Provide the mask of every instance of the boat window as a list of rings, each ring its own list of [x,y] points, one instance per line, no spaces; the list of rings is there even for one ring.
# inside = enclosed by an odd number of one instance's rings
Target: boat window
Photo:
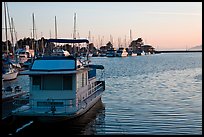
[[[68,74],[67,76],[63,76],[63,90],[72,90],[72,76],[71,75],[69,76]]]
[[[62,86],[63,88],[62,83],[62,78],[60,76],[54,75],[45,75],[47,76],[43,76],[43,81],[42,90],[62,90]]]
[[[34,76],[32,77],[32,81],[34,81],[32,82],[33,83],[33,87],[36,87],[37,89],[40,89],[41,88],[41,76]],[[36,86],[37,86],[37,87]]]
[[[77,75],[77,89],[78,89],[82,87],[82,74],[81,73]]]
[[[85,74],[85,85],[89,84],[87,82],[88,77],[87,79],[87,71]]]
[[[84,87],[84,73],[82,73],[82,87]]]
[[[96,69],[93,69],[88,72],[88,77],[89,79],[93,77],[96,77]]]

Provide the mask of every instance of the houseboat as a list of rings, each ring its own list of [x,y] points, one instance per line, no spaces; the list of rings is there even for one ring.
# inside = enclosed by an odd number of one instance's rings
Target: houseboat
[[[30,69],[19,74],[22,75],[29,75],[30,79],[30,90],[29,103],[18,108],[13,111],[13,117],[31,117],[39,120],[44,122],[57,121],[74,118],[79,116],[83,114],[89,110],[95,103],[101,99],[102,94],[105,89],[104,71],[104,67],[101,65],[95,65],[90,63],[87,56],[87,60],[79,60],[81,59],[76,57],[69,55],[71,56],[46,56],[40,57],[35,59]],[[48,42],[73,43],[85,43],[88,45],[89,41],[85,39],[79,39],[81,40],[73,39],[49,39]],[[98,73],[101,73],[102,78],[98,78]],[[20,103],[15,103],[20,105]],[[18,102],[18,100],[15,101]]]

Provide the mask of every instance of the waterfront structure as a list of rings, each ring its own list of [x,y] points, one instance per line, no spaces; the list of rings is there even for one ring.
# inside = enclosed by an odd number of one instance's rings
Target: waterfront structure
[[[13,111],[13,115],[17,117],[33,117],[39,120],[48,122],[51,121],[61,120],[73,118],[81,115],[88,111],[97,101],[101,99],[102,93],[105,89],[105,80],[97,80],[96,69],[101,69],[101,73],[103,74],[104,67],[101,65],[96,65],[90,64],[90,60],[88,58],[88,52],[86,58],[83,58],[84,60],[74,56],[46,56],[40,57],[34,60],[33,64],[30,70],[22,72],[21,75],[30,75],[30,96],[28,101],[29,103],[20,107]],[[71,43],[88,43],[89,41],[85,39],[73,39],[69,40],[65,39],[49,39],[48,42]]]

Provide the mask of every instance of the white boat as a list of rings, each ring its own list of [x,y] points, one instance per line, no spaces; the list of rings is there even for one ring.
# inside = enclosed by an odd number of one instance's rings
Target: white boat
[[[20,65],[10,62],[12,61],[6,60],[3,59],[2,62],[2,77],[5,81],[8,80],[12,80],[17,78],[18,73],[18,69],[16,68],[20,68]]]
[[[76,58],[72,56],[46,56],[39,58],[35,59],[32,66],[30,70],[25,71],[20,74],[25,75],[29,75],[30,77],[29,103],[20,107],[13,111],[13,115],[19,117],[27,117],[36,118],[41,121],[46,122],[50,122],[63,120],[72,118],[77,117],[83,114],[89,110],[97,101],[101,99],[102,93],[105,89],[105,80],[98,80],[96,73],[100,72],[95,70],[100,68],[103,75],[104,66],[100,65],[92,65],[88,63],[90,62],[88,59],[83,61]],[[69,40],[49,39],[48,42],[73,43],[81,43],[85,42],[88,43],[89,41],[85,39],[77,40]]]
[[[116,52],[116,56],[119,57],[124,57],[128,56],[128,53],[125,48],[119,48]]]
[[[130,55],[133,56],[137,56],[137,53],[134,53],[134,52]]]
[[[18,60],[18,61],[23,67],[24,63],[25,62],[32,58],[33,56],[34,58],[34,54],[32,49],[31,51],[29,48],[29,46],[25,46],[27,47],[24,49],[18,49],[17,48],[16,53]]]

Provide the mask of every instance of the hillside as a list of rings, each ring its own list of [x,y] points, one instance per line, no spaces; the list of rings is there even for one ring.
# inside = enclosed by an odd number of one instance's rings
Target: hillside
[[[198,45],[198,46],[193,47],[188,50],[202,50],[202,45]]]

